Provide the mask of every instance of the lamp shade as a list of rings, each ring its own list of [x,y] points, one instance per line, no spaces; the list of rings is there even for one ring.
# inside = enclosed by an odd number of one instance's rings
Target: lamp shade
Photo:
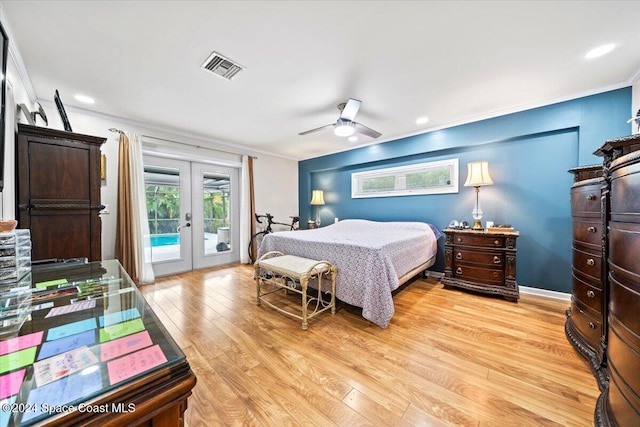
[[[312,198],[310,204],[313,205],[323,205],[325,204],[323,196],[323,190],[313,190],[312,194]]]
[[[492,185],[493,182],[489,174],[487,161],[479,161],[475,162],[471,162],[467,164],[468,168],[468,172],[467,179],[464,186],[475,186]]]

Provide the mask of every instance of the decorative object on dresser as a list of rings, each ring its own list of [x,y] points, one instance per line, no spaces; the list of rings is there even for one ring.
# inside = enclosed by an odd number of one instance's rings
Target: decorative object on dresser
[[[56,90],[54,96],[54,101],[56,105],[63,124],[65,130],[69,132],[73,132],[65,110],[61,100],[59,94],[58,90]]]
[[[475,186],[476,198],[475,206],[472,213],[474,219],[474,223],[472,227],[475,230],[482,230],[483,228],[481,221],[483,214],[479,201],[479,190],[480,186],[488,185],[492,185],[493,183],[488,171],[488,162],[484,161],[479,161],[475,162],[467,163],[468,171],[467,179],[464,186]]]
[[[448,228],[443,231],[446,237],[445,242],[445,274],[441,281],[445,287],[455,287],[480,292],[505,296],[508,301],[516,302],[519,297],[519,290],[516,279],[516,240],[519,235],[518,231],[502,232],[478,231],[466,229],[454,229]]]
[[[635,123],[637,126],[637,132],[640,132],[640,108],[637,112],[635,117],[630,118],[627,122],[628,123],[630,123],[635,122]]]
[[[87,258],[91,261],[101,260],[101,221],[98,212],[103,209],[100,197],[100,147],[107,139],[24,124],[18,124],[18,132],[16,144],[17,176],[16,187],[18,228],[31,228],[32,250],[32,259],[37,260],[57,258]]]
[[[572,298],[571,307],[567,311],[567,320],[565,324],[565,332],[570,342],[579,353],[588,360],[601,390],[605,387],[607,380],[605,353],[606,343],[606,319],[607,313],[605,235],[605,226],[607,213],[605,183],[602,165],[595,165],[574,168],[569,171],[574,174],[574,183],[571,189],[571,205],[573,228]]]
[[[595,416],[595,425],[600,426],[640,426],[640,264],[637,257],[640,252],[640,134],[615,140],[609,141],[604,145],[612,148],[605,158],[605,174],[608,184],[610,209],[607,238],[608,262],[608,314],[606,358],[609,376],[609,381],[598,400]]]

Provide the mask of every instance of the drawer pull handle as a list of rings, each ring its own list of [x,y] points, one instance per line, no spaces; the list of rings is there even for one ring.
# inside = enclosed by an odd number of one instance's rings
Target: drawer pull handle
[[[456,270],[456,274],[462,274],[462,270],[461,267],[458,267]]]
[[[588,260],[587,258],[586,264],[589,266],[594,266],[595,262],[594,259],[589,258]]]
[[[493,259],[493,263],[496,264],[500,264],[501,262],[501,258],[497,256],[494,256]]]
[[[587,231],[590,233],[595,233],[596,231],[596,227],[591,226],[587,228]]]
[[[595,201],[597,198],[597,196],[592,194],[590,194],[587,196],[587,200],[590,201]]]
[[[587,292],[587,296],[590,298],[594,298],[595,297],[595,293],[591,290],[588,290]]]
[[[494,239],[494,244],[497,245],[501,244],[500,243],[500,241],[496,239],[495,241]]]
[[[589,321],[588,327],[591,329],[596,329],[596,325],[594,323],[590,322]]]
[[[493,276],[496,280],[499,276],[499,273],[498,272],[494,272],[493,275]]]
[[[461,242],[463,240],[459,237],[457,238],[456,239],[457,242]]]
[[[456,255],[456,259],[461,260],[463,259],[463,257],[461,253],[459,251]]]

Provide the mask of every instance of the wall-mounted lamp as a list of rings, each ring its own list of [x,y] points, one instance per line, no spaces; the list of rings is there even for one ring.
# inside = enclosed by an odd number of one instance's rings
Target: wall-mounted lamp
[[[474,162],[468,163],[468,175],[464,186],[474,186],[476,191],[476,201],[474,209],[472,213],[474,219],[473,230],[484,230],[481,221],[483,213],[479,203],[479,186],[492,185],[493,182],[489,174],[487,161],[478,161]]]
[[[323,196],[323,190],[313,190],[312,194],[312,198],[310,204],[316,206],[316,218],[315,222],[317,227],[319,227],[321,222],[320,215],[320,205],[324,205],[325,204]]]

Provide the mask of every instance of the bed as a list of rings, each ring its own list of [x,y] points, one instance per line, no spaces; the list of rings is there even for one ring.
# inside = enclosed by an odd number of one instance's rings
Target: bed
[[[286,254],[317,260],[325,260],[335,264],[338,268],[336,295],[339,300],[361,308],[363,317],[383,328],[387,327],[394,313],[392,292],[408,280],[434,264],[437,250],[437,240],[440,234],[432,225],[420,222],[380,222],[357,219],[349,219],[317,229],[275,232],[265,236],[259,249],[258,257],[270,251],[279,251]]]

